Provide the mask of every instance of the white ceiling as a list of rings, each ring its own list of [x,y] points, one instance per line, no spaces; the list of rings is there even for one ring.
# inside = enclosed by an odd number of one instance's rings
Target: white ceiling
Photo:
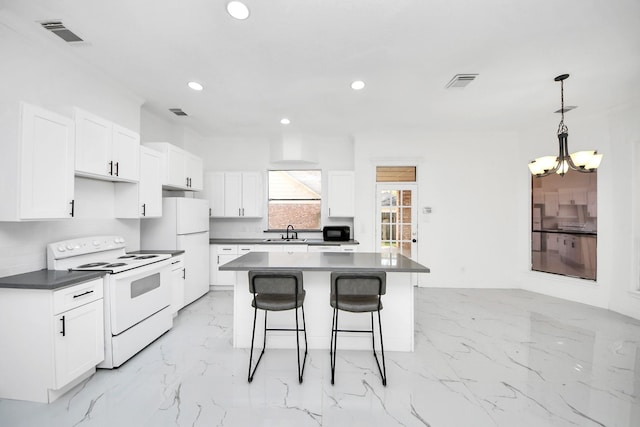
[[[339,136],[378,131],[409,130],[515,130],[543,120],[558,121],[551,113],[559,108],[559,84],[552,79],[560,73],[572,74],[565,84],[565,104],[580,106],[573,114],[589,114],[640,98],[640,0],[245,0],[251,11],[249,19],[239,22],[226,14],[226,0],[4,0],[5,9],[34,26],[34,31],[44,31],[35,21],[58,19],[88,42],[89,46],[65,46],[77,55],[100,68],[146,100],[144,107],[191,127],[203,136],[268,136],[283,132],[282,116],[292,119],[286,132]],[[479,73],[477,80],[464,89],[444,89],[448,81],[457,73]],[[362,79],[368,85],[359,93],[349,88],[354,79]],[[199,93],[186,88],[189,80],[201,82],[206,89]],[[167,110],[178,106],[190,116],[178,119]],[[51,33],[54,43],[65,44]]]

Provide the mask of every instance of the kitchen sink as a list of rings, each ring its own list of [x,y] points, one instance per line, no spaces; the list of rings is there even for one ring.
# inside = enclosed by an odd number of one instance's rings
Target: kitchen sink
[[[263,242],[268,243],[303,243],[307,241],[307,239],[306,238],[300,239],[288,239],[278,238],[274,238],[272,239],[264,239]]]

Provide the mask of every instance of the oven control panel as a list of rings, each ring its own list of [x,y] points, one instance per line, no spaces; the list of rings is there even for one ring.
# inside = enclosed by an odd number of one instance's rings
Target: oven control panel
[[[124,237],[120,236],[92,236],[66,240],[47,244],[47,259],[60,259],[110,250],[119,249],[124,249],[126,245]]]

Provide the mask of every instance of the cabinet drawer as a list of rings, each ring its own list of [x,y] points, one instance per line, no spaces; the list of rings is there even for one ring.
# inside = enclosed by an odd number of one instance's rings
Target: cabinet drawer
[[[255,245],[238,245],[237,255],[243,255],[247,253],[255,250]]]
[[[222,255],[234,255],[238,254],[238,245],[218,245],[217,248],[217,254]]]
[[[178,255],[180,256],[175,256],[170,259],[170,268],[172,271],[184,268],[184,255]]]
[[[308,252],[341,252],[341,246],[335,245],[309,245],[308,248]]]
[[[96,279],[94,280],[58,290],[53,293],[53,309],[54,315],[61,313],[99,299],[103,298],[103,279]]]

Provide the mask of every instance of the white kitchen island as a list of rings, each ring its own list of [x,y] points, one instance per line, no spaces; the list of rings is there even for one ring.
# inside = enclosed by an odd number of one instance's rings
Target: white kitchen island
[[[252,295],[249,291],[248,270],[275,270],[290,269],[302,271],[306,295],[304,305],[309,349],[329,349],[331,331],[332,309],[329,304],[330,292],[330,272],[335,271],[385,271],[387,275],[387,292],[382,298],[383,308],[381,312],[384,343],[386,351],[414,351],[414,291],[410,275],[414,273],[428,273],[430,269],[401,255],[392,255],[377,253],[326,253],[250,252],[220,267],[224,271],[236,271],[236,283],[234,288],[233,347],[250,348],[254,310],[251,306]],[[370,315],[340,312],[340,325],[342,329],[365,329],[371,326]],[[339,348],[344,349],[371,349],[371,335],[362,333],[339,337]],[[267,348],[295,348],[295,333],[272,331],[267,336]],[[281,312],[268,312],[269,328],[290,328],[295,323],[293,310]],[[259,310],[256,328],[256,342],[260,343],[262,339],[263,312]]]

